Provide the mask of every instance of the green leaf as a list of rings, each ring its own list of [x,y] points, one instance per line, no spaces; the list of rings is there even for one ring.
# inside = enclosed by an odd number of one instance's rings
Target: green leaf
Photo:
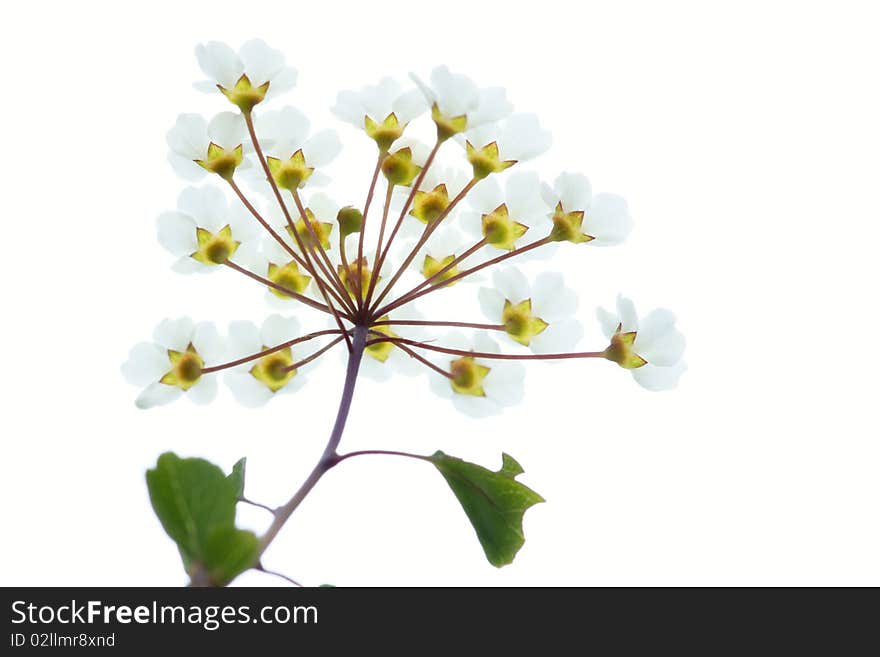
[[[241,572],[254,565],[257,559],[257,539],[254,533],[235,529],[235,511],[244,476],[244,459],[235,465],[232,475],[226,476],[220,468],[203,459],[195,458],[182,459],[169,451],[160,456],[154,469],[147,471],[146,478],[152,505],[165,531],[176,543],[188,574],[207,571],[211,584],[223,586]]]
[[[234,464],[232,471],[226,478],[230,480],[236,485],[237,497],[239,500],[243,496],[244,490],[246,463],[246,458],[243,458]]]
[[[239,574],[253,566],[258,559],[259,541],[253,532],[232,527],[219,527],[210,534],[202,558],[202,564],[209,574],[211,581],[219,585],[225,585]]]
[[[533,505],[544,501],[542,497],[515,479],[523,470],[517,461],[506,454],[502,454],[502,468],[496,473],[483,467],[443,453],[439,451],[427,459],[438,468],[461,504],[475,530],[489,562],[496,567],[501,567],[512,562],[525,540],[522,527],[523,513]]]

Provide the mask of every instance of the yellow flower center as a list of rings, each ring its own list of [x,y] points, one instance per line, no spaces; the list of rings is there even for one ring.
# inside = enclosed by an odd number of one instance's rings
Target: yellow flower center
[[[473,357],[463,357],[453,361],[450,366],[450,371],[452,378],[450,381],[452,387],[455,392],[460,394],[481,397],[485,396],[485,392],[483,388],[483,381],[490,371],[490,368],[477,364]]]
[[[190,342],[185,352],[170,350],[166,351],[172,367],[159,381],[164,384],[174,386],[186,391],[199,381],[205,363]]]
[[[421,191],[416,192],[413,202],[413,207],[409,214],[423,223],[427,224],[433,221],[448,208],[450,202],[447,190],[445,184],[440,184],[429,192]]]
[[[436,259],[429,255],[426,255],[423,263],[422,272],[425,278],[428,279],[436,275],[455,260],[456,255],[450,255],[440,259]],[[457,266],[452,266],[437,277],[434,282],[443,282],[457,275],[459,271]],[[454,285],[458,281],[454,281],[450,286]]]
[[[505,304],[502,313],[502,322],[508,335],[516,341],[525,346],[529,345],[532,339],[547,328],[548,323],[532,315],[531,300],[527,299],[517,304],[512,304],[509,300],[505,300]]]
[[[295,261],[291,261],[285,265],[281,266],[269,262],[268,277],[272,282],[287,289],[300,294],[304,292],[311,280],[309,276],[304,275],[300,273],[298,265]],[[290,295],[274,288],[269,288],[272,293],[280,298],[289,299]]]
[[[192,258],[205,265],[219,265],[225,263],[236,251],[240,243],[232,239],[231,226],[227,225],[215,234],[203,228],[196,228],[198,250],[191,254]]]
[[[265,385],[274,393],[284,387],[298,372],[294,369],[288,369],[294,362],[291,348],[288,347],[260,358],[250,370],[250,374],[256,379]],[[268,348],[264,346],[264,350]]]
[[[487,243],[500,249],[511,250],[515,248],[515,241],[529,230],[526,226],[511,219],[506,205],[502,204],[490,213],[482,216],[482,231]]]

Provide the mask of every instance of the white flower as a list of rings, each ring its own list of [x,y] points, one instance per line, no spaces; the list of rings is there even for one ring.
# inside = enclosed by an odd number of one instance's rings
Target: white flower
[[[434,108],[433,117],[438,127],[438,135],[446,137],[483,124],[497,121],[512,112],[512,105],[507,101],[504,89],[499,87],[480,89],[468,76],[451,73],[445,65],[432,70],[429,84],[424,82],[413,73],[411,77],[423,94],[428,103]]]
[[[559,240],[578,242],[586,241],[590,244],[598,246],[611,246],[623,242],[632,230],[632,221],[626,200],[617,195],[604,193],[593,196],[590,182],[584,175],[576,173],[562,173],[557,178],[552,188],[545,184],[542,191],[546,204],[554,209],[550,216],[554,226],[553,230]]]
[[[316,192],[302,199],[303,206],[314,234],[305,223],[296,205],[290,201],[285,200],[285,205],[301,239],[307,247],[315,243],[315,235],[322,248],[326,250],[337,248],[337,214],[340,208],[339,204],[323,192]],[[266,216],[268,223],[279,232],[286,236],[288,244],[298,253],[302,253],[298,243],[291,233],[288,221],[284,213],[276,201],[269,204],[269,209]]]
[[[278,110],[271,110],[260,114],[255,121],[256,131],[271,168],[274,160],[278,160],[292,170],[287,174],[302,177],[295,187],[303,187],[307,185],[325,185],[330,179],[312,169],[325,166],[334,160],[343,149],[336,130],[326,129],[310,135],[310,120],[301,112],[290,105]],[[261,169],[258,176],[261,181],[266,180]],[[265,184],[262,189],[272,191]]]
[[[122,374],[130,384],[145,388],[135,401],[136,406],[142,409],[169,403],[185,393],[193,402],[200,404],[208,403],[216,397],[217,383],[213,374],[202,374],[203,369],[220,363],[225,355],[222,342],[214,326],[205,322],[196,324],[190,319],[186,317],[175,320],[164,319],[154,330],[154,342],[142,342],[132,347],[127,361],[121,367]]]
[[[432,277],[465,253],[469,248],[475,246],[474,241],[465,236],[454,227],[442,225],[431,236],[410,265],[411,269],[419,273],[423,280]],[[476,265],[484,261],[479,250],[466,258],[461,260],[434,280],[433,285],[459,274],[463,270]],[[479,272],[460,279],[467,283],[478,283],[482,278]],[[402,260],[411,250],[413,244],[407,244],[400,250],[398,260]],[[457,284],[455,280],[451,285]]]
[[[225,378],[225,382],[240,403],[248,407],[261,406],[278,394],[293,393],[302,387],[304,380],[302,368],[291,370],[286,369],[308,354],[296,355],[297,347],[292,345],[230,369]],[[250,321],[237,321],[229,324],[229,360],[243,358],[276,347],[300,337],[300,323],[294,318],[286,318],[276,314],[267,318],[259,329]]]
[[[230,178],[236,168],[249,166],[243,156],[246,128],[241,115],[230,112],[216,114],[208,123],[202,115],[194,114],[180,114],[174,126],[166,135],[166,140],[170,149],[168,159],[177,174],[188,181],[198,181],[210,172]]]
[[[260,248],[254,255],[253,260],[248,269],[282,287],[305,296],[312,296],[320,301],[324,300],[319,290],[312,285],[313,280],[310,274],[295,261],[288,251],[284,248],[271,236],[266,236],[261,242]],[[265,297],[267,303],[270,307],[284,311],[291,310],[292,304],[299,303],[296,299],[278,289],[267,286]]]
[[[536,173],[523,171],[511,174],[507,179],[503,190],[496,178],[488,177],[476,185],[467,197],[468,204],[472,210],[463,212],[460,220],[462,228],[476,241],[485,238],[489,246],[496,250],[512,250],[528,230],[539,224],[546,223],[548,208],[542,197],[540,181]],[[544,247],[528,253],[545,252]]]
[[[492,273],[493,288],[481,287],[478,296],[482,310],[491,322],[504,326],[504,333],[513,343],[528,347],[537,354],[571,352],[583,335],[583,327],[573,316],[577,309],[578,301],[576,294],[565,286],[563,278],[559,273],[540,273],[532,287],[528,280],[518,269],[511,267]]]
[[[297,80],[297,71],[293,68],[285,65],[284,55],[279,51],[271,48],[261,40],[255,39],[244,43],[237,53],[225,43],[213,41],[197,46],[195,52],[200,67],[209,79],[195,83],[195,88],[208,93],[215,93],[220,89],[230,100],[244,109],[249,110],[254,104],[273,97],[294,87]]]
[[[525,367],[514,361],[465,356],[446,355],[440,354],[442,368],[451,374],[452,378],[430,371],[430,388],[442,397],[450,399],[458,410],[473,417],[484,417],[498,413],[505,407],[518,404],[523,399]],[[448,348],[487,353],[499,353],[498,347],[492,339],[481,333],[476,333],[470,341],[461,332],[451,332],[437,343]]]
[[[637,317],[633,301],[618,294],[616,314],[601,308],[597,308],[597,315],[603,331],[612,342],[606,353],[606,357],[629,369],[637,382],[649,390],[657,391],[675,388],[686,367],[682,359],[685,346],[685,337],[675,328],[676,316],[667,309],[655,309],[641,319]]]
[[[258,246],[256,238],[260,231],[260,226],[250,215],[247,210],[238,204],[229,204],[222,191],[212,186],[186,187],[178,197],[177,211],[163,213],[157,219],[158,239],[161,245],[178,258],[172,268],[180,273],[207,272],[229,260],[246,267],[252,263]]]
[[[466,133],[457,139],[467,146],[468,158],[475,167],[492,165],[492,172],[499,172],[513,163],[527,161],[535,158],[547,151],[552,143],[551,134],[540,126],[537,116],[533,114],[515,114],[496,124],[488,124],[469,129]]]
[[[377,85],[368,85],[357,91],[348,90],[338,93],[336,104],[331,110],[337,117],[366,132],[372,138],[382,147],[386,148],[400,136],[408,123],[427,110],[427,103],[422,93],[417,89],[403,91],[399,83],[391,78],[385,77]]]
[[[446,167],[434,163],[428,170],[421,182],[408,212],[409,218],[404,222],[404,227],[411,226],[411,234],[420,234],[426,225],[446,209],[451,202],[465,188],[471,177],[461,170],[453,167]],[[411,186],[394,186],[391,207],[392,215],[399,215],[411,192]],[[446,222],[451,222],[458,211],[457,207],[447,214]]]
[[[402,137],[394,141],[389,150],[392,155],[403,149],[409,149],[411,155],[412,163],[419,167],[423,167],[426,162],[431,150],[425,143],[418,139],[406,136],[408,137]]]

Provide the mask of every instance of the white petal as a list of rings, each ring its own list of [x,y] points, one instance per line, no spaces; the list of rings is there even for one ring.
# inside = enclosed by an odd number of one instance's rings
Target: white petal
[[[532,310],[533,314],[549,322],[569,317],[577,311],[578,305],[578,298],[576,293],[565,285],[563,275],[553,272],[543,272],[536,278],[532,294]]]
[[[487,353],[500,353],[500,348],[496,342],[484,332],[477,332],[472,336],[473,350],[475,351]],[[490,361],[490,363],[496,361]]]
[[[507,100],[505,88],[499,87],[492,87],[480,90],[476,107],[473,111],[468,112],[467,121],[468,127],[474,127],[489,122],[497,121],[501,119],[512,112],[514,106]]]
[[[379,361],[367,354],[365,354],[360,365],[359,376],[364,376],[374,381],[381,382],[389,381],[393,373],[393,365],[390,358],[384,362]]]
[[[205,157],[208,144],[207,121],[199,114],[180,114],[177,119],[175,124],[166,135],[166,142],[172,151],[189,160],[201,159]]]
[[[207,265],[197,261],[188,256],[183,256],[173,263],[171,269],[178,274],[206,274],[217,270],[217,265]]]
[[[265,100],[267,101],[295,87],[298,79],[298,73],[296,69],[292,67],[284,67],[274,78],[271,82],[270,86],[265,96]]]
[[[260,352],[264,345],[261,339],[259,330],[252,322],[243,320],[239,320],[230,322],[228,330],[228,356],[231,360],[235,360]],[[248,370],[253,364],[249,364],[245,366]]]
[[[318,192],[311,195],[305,204],[305,207],[311,210],[317,219],[324,222],[330,222],[335,224],[336,218],[339,211],[339,205],[327,195],[321,192]]]
[[[481,181],[471,190],[467,196],[468,202],[473,209],[482,214],[490,213],[504,203],[504,196],[496,177],[490,176]]]
[[[216,398],[218,386],[216,375],[210,374],[202,376],[186,393],[190,400],[197,404],[201,405],[208,404]]]
[[[191,159],[184,157],[173,151],[169,151],[167,159],[175,173],[183,179],[189,182],[197,182],[205,178],[208,172]]]
[[[258,243],[252,239],[251,241],[240,244],[231,258],[230,261],[238,265],[251,272],[263,275],[268,272],[268,264],[264,256],[260,253]],[[232,235],[236,236],[234,230]]]
[[[199,44],[196,48],[196,56],[200,67],[207,76],[227,89],[232,88],[243,72],[242,62],[233,50],[226,43],[212,41],[205,44]]]
[[[610,340],[617,330],[620,320],[616,314],[608,311],[601,307],[597,307],[596,314],[602,330],[606,337]]]
[[[519,404],[524,396],[524,387],[525,367],[520,363],[493,360],[488,364],[490,371],[483,382],[483,389],[487,395],[501,405],[508,406]]]
[[[230,226],[234,239],[241,242],[252,241],[256,242],[265,235],[262,228],[251,213],[242,205],[233,205],[228,207],[223,223]],[[255,206],[260,205],[256,202]]]
[[[294,317],[284,317],[278,314],[273,314],[264,321],[260,334],[263,345],[270,347],[275,346],[294,339],[300,336],[301,330],[299,321]]]
[[[461,412],[471,417],[478,418],[488,417],[499,413],[501,409],[498,403],[493,399],[489,397],[479,397],[471,395],[465,395],[453,393],[453,405]]]
[[[220,363],[226,358],[226,346],[223,340],[219,334],[215,325],[210,322],[201,322],[196,324],[193,330],[192,344],[198,353],[203,359],[207,366],[215,365]]]
[[[201,80],[193,82],[193,87],[197,90],[204,93],[214,93],[218,91],[217,84],[212,78],[207,80]]]
[[[587,177],[579,173],[570,173],[564,172],[559,175],[554,184],[554,189],[557,200],[561,202],[564,210],[568,212],[585,211],[590,207],[592,195],[592,187]]]
[[[122,376],[130,383],[142,387],[157,381],[172,368],[166,351],[154,343],[142,342],[132,347],[127,360],[121,367]]]
[[[360,129],[364,129],[366,111],[361,104],[357,93],[351,90],[347,90],[338,93],[336,100],[336,104],[331,108],[331,112],[340,119],[351,124]]]
[[[596,238],[588,244],[596,246],[611,246],[623,242],[631,232],[633,224],[626,201],[622,197],[611,194],[598,194],[593,198],[591,206],[584,219],[583,226],[583,232]]]
[[[417,89],[421,92],[427,103],[430,107],[436,101],[436,97],[430,86],[414,73],[409,74],[411,79],[416,85]]]
[[[672,366],[682,358],[686,342],[683,334],[673,327],[674,315],[670,312],[661,309],[653,312],[640,321],[640,327],[634,345],[635,352],[650,363],[659,366]]]
[[[617,312],[621,327],[621,331],[625,333],[635,331],[637,331],[639,326],[638,321],[638,317],[633,302],[629,299],[619,294],[617,298]]]
[[[408,123],[418,117],[428,109],[428,104],[424,96],[419,89],[413,89],[395,98],[392,108],[400,123],[404,124]]]
[[[466,76],[459,74],[452,74],[446,66],[441,66],[432,70],[431,77],[431,89],[438,107],[442,114],[448,117],[456,117],[475,109],[479,101],[479,93],[478,89],[472,80]]]
[[[183,317],[176,319],[165,319],[157,325],[153,333],[154,341],[163,347],[176,351],[185,351],[192,339],[194,328],[194,322],[188,317]]]
[[[214,233],[226,224],[226,216],[228,212],[228,204],[222,191],[213,185],[205,185],[201,187],[188,187],[181,191],[178,197],[177,206],[180,211],[195,220],[196,225]]]
[[[212,142],[226,149],[233,149],[242,144],[246,133],[246,128],[242,115],[231,112],[221,112],[212,118],[208,125],[207,132],[208,136]]]
[[[239,50],[239,54],[244,67],[244,71],[253,86],[258,86],[273,79],[282,69],[285,63],[283,54],[278,50],[273,49],[260,39],[253,39],[244,43]]]
[[[546,152],[552,144],[552,138],[549,132],[545,130],[540,126],[537,116],[533,114],[522,114],[512,116],[505,120],[498,142],[500,156],[502,160],[515,160],[519,162],[530,160]]]
[[[474,240],[482,239],[483,235],[482,226],[482,215],[478,212],[462,212],[459,216],[458,224],[467,235]]]
[[[378,84],[365,86],[361,91],[359,95],[360,101],[368,115],[376,122],[382,122],[392,111],[392,105],[393,101],[400,92],[400,86],[396,81],[388,77],[384,77]]]
[[[251,408],[255,408],[264,405],[274,396],[271,390],[265,385],[252,376],[248,371],[236,370],[227,374],[224,380],[237,401],[244,406]]]
[[[301,111],[291,106],[286,106],[281,109],[268,111],[259,115],[256,121],[256,127],[261,143],[265,143],[267,150],[272,154],[282,158],[288,158],[301,148],[307,137],[310,129],[310,121]]]
[[[337,132],[331,129],[327,129],[314,134],[308,140],[303,147],[303,154],[308,165],[312,167],[319,167],[327,165],[337,157],[343,148]]]
[[[439,396],[446,399],[450,399],[456,394],[451,387],[449,378],[442,375],[432,370],[428,375],[429,385],[432,391]],[[444,361],[441,367],[448,368],[448,363]]]
[[[182,392],[179,388],[156,382],[150,385],[142,391],[135,401],[135,405],[141,409],[148,409],[153,407],[170,403],[181,396]]]
[[[505,304],[505,299],[504,295],[494,289],[482,287],[478,291],[478,298],[481,309],[489,321],[497,324],[501,323],[503,309]]]
[[[157,234],[158,240],[163,247],[175,256],[187,256],[198,250],[198,243],[195,223],[190,216],[176,212],[166,212],[157,217]]]
[[[542,220],[550,210],[541,195],[541,184],[537,173],[532,171],[519,171],[511,174],[507,179],[505,186],[505,202],[512,219],[531,227]]]
[[[643,387],[652,391],[662,391],[676,388],[681,375],[687,370],[685,363],[681,361],[670,367],[666,367],[656,366],[649,363],[638,368],[630,370],[635,380]]]
[[[460,331],[449,331],[439,342],[441,345],[452,349],[465,350],[473,350],[473,342],[465,334]],[[455,358],[454,356],[446,356],[444,357]]]
[[[584,331],[580,322],[574,319],[563,319],[552,323],[530,341],[529,348],[536,354],[562,353],[575,351],[577,345],[583,337]],[[561,362],[560,359],[547,362]]]
[[[527,278],[520,270],[514,267],[509,267],[494,272],[492,278],[494,286],[508,300],[512,303],[516,304],[528,299],[532,296],[532,291]]]

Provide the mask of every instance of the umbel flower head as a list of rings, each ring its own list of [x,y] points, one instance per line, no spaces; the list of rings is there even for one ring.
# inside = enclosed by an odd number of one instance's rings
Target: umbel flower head
[[[136,403],[145,409],[186,395],[201,403],[213,397],[219,371],[240,403],[253,407],[296,392],[325,353],[338,349],[353,369],[382,382],[396,373],[428,376],[431,388],[463,412],[476,416],[492,415],[522,400],[527,361],[610,361],[631,372],[638,383],[652,391],[672,388],[683,371],[684,340],[670,311],[656,310],[639,320],[630,301],[620,297],[616,312],[598,311],[608,341],[591,351],[578,350],[585,331],[577,318],[577,282],[551,270],[528,276],[516,266],[527,260],[547,263],[556,250],[620,244],[633,227],[625,199],[606,193],[594,194],[585,175],[565,172],[543,181],[540,172],[528,166],[551,146],[551,136],[533,113],[515,113],[502,87],[482,87],[465,75],[438,66],[425,80],[413,74],[409,85],[387,77],[360,89],[340,92],[331,112],[376,145],[375,161],[364,169],[360,188],[334,187],[326,168],[343,150],[335,130],[313,131],[309,120],[294,106],[263,110],[265,101],[292,87],[297,77],[280,52],[259,41],[248,41],[238,50],[212,41],[196,48],[198,63],[209,79],[196,86],[217,96],[219,113],[210,118],[183,113],[168,134],[169,160],[184,180],[208,179],[202,187],[184,189],[175,208],[158,219],[159,242],[176,257],[175,271],[231,270],[250,281],[282,315],[230,324],[224,347],[213,328],[186,320],[161,323],[153,343],[137,344],[123,368],[127,379],[144,389]],[[461,317],[455,295],[470,296],[482,310],[484,317]],[[435,130],[433,145],[413,139],[411,126],[422,123]],[[429,309],[424,315],[413,308],[424,299]]]

